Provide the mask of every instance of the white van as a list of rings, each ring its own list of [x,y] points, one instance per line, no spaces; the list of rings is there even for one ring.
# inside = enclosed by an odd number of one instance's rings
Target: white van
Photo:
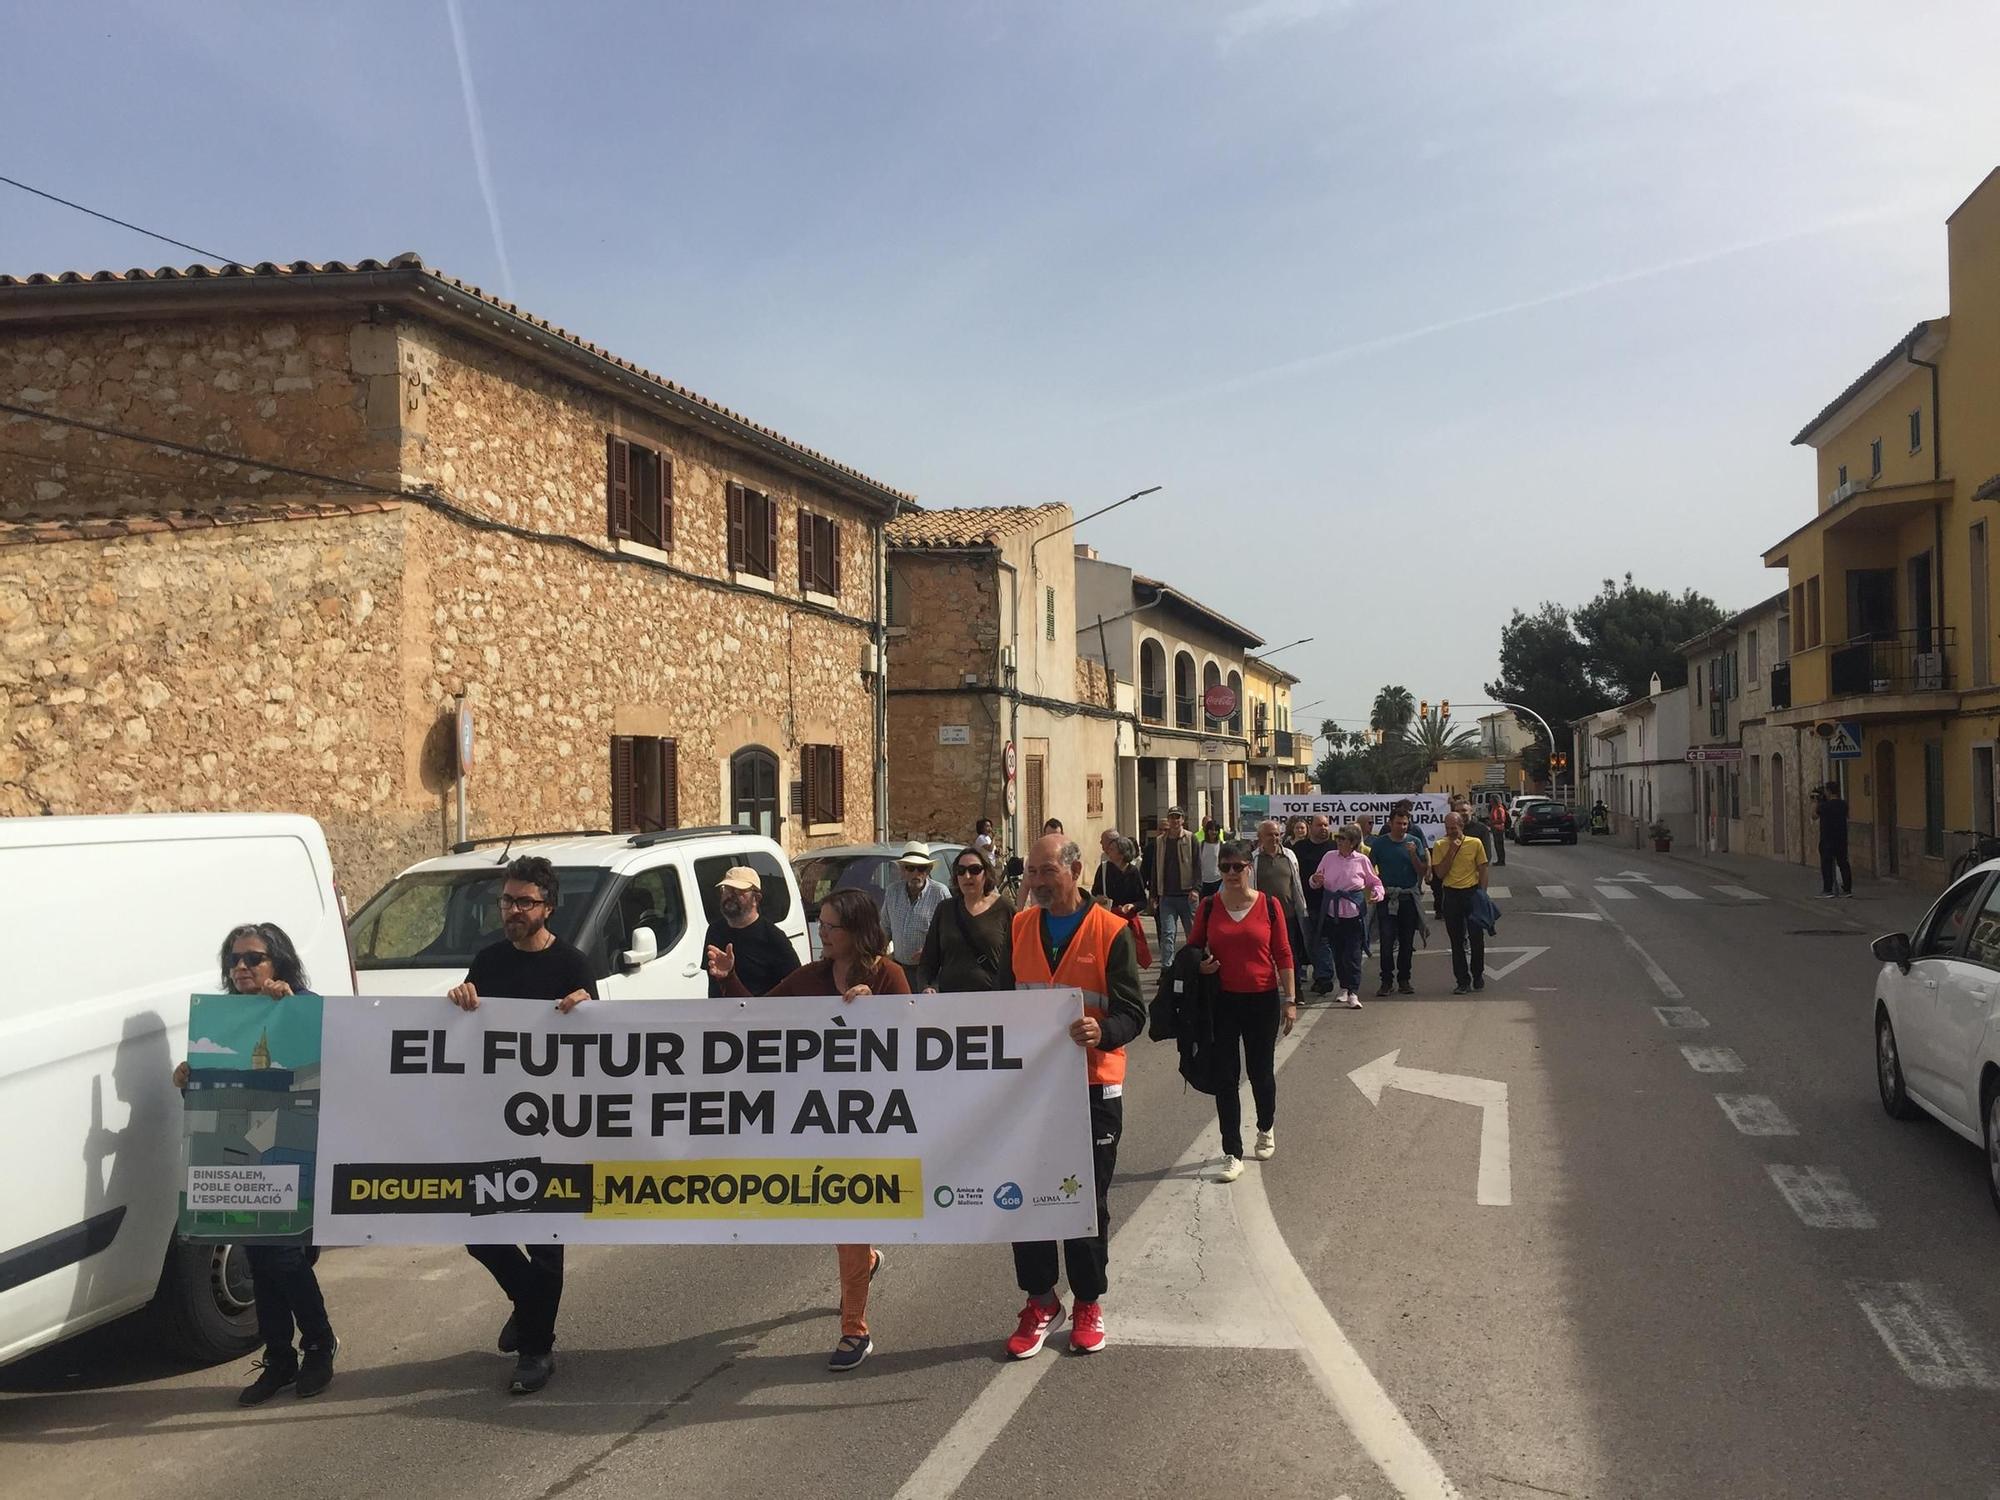
[[[537,854],[554,865],[560,886],[550,928],[583,950],[603,1000],[705,998],[709,993],[702,940],[718,909],[717,883],[731,866],[756,869],[763,887],[760,914],[780,927],[803,963],[811,958],[796,875],[778,843],[743,828],[703,827],[629,834],[550,834],[480,840],[455,845],[452,853],[420,862],[395,877],[356,914],[350,926],[361,993],[382,996],[442,995],[463,979],[474,953],[502,938],[497,901],[508,861]]]
[[[174,1236],[182,1161],[182,1102],[170,1075],[185,1053],[190,995],[221,990],[220,954],[229,930],[248,921],[274,921],[293,939],[315,992],[351,996],[353,977],[327,845],[314,820],[290,815],[192,814],[0,819],[0,887],[7,895],[10,971],[0,989],[0,1178],[6,1185],[0,1232],[0,1363],[151,1303],[158,1329],[179,1353],[207,1362],[234,1357],[254,1346],[255,1321],[245,1257],[234,1246],[177,1244]]]

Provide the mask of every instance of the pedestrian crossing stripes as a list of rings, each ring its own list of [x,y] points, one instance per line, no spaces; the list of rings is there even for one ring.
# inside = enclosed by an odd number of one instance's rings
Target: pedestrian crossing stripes
[[[1763,895],[1753,890],[1735,885],[1718,885],[1713,888],[1720,893],[1739,900],[1748,901],[1762,901],[1768,899]]]
[[[1512,896],[1511,888],[1507,886],[1489,886],[1488,891],[1489,896],[1494,899],[1508,899]]]
[[[1676,900],[1698,901],[1704,898],[1678,885],[1664,884],[1652,887],[1660,894]]]
[[[1566,886],[1560,885],[1538,885],[1537,890],[1538,894],[1546,898],[1557,899],[1570,899],[1570,893]]]
[[[1707,902],[1710,898],[1697,891],[1676,884],[1624,883],[1601,881],[1593,885],[1594,894],[1603,901],[1639,901],[1641,891],[1651,891],[1668,900],[1682,902]],[[1766,902],[1768,897],[1749,888],[1731,884],[1718,884],[1711,887],[1717,896],[1735,903]],[[1546,884],[1533,887],[1535,893],[1546,900],[1565,901],[1575,899],[1571,889],[1563,884]],[[1488,895],[1497,900],[1508,900],[1515,894],[1510,886],[1495,885],[1488,888]]]
[[[1802,1222],[1809,1227],[1837,1229],[1873,1229],[1878,1226],[1875,1216],[1852,1190],[1841,1173],[1831,1168],[1767,1164],[1766,1170],[1771,1180]]]
[[[1599,883],[1595,888],[1597,893],[1601,898],[1609,900],[1634,900],[1638,898],[1629,886]]]

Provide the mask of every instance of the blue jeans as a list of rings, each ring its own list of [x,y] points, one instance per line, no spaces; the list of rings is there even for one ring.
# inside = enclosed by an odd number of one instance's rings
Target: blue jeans
[[[1193,898],[1186,894],[1178,896],[1162,896],[1158,898],[1156,921],[1160,952],[1159,962],[1162,972],[1170,967],[1178,947],[1185,942],[1193,920]]]

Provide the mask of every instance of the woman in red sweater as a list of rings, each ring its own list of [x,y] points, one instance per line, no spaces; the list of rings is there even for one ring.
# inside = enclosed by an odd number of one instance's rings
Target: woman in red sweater
[[[1275,1050],[1278,1037],[1291,1031],[1298,1015],[1293,954],[1283,912],[1272,898],[1252,886],[1250,845],[1233,839],[1218,852],[1222,889],[1202,902],[1190,931],[1189,943],[1205,950],[1202,973],[1220,975],[1222,997],[1215,1014],[1217,1062],[1215,1098],[1226,1160],[1218,1180],[1233,1183],[1244,1171],[1238,1062],[1239,1043],[1258,1115],[1254,1156],[1263,1161],[1275,1155]]]
[[[906,972],[886,955],[889,944],[875,903],[864,891],[849,888],[833,891],[820,906],[819,919],[823,959],[797,969],[768,991],[768,996],[839,996],[845,1003],[870,994],[910,995]],[[866,1321],[869,1287],[884,1258],[870,1245],[839,1244],[837,1248],[840,1286],[841,1336],[827,1364],[840,1374],[854,1369],[874,1350]],[[736,976],[734,949],[707,948],[708,969],[726,995],[745,999],[752,995]]]

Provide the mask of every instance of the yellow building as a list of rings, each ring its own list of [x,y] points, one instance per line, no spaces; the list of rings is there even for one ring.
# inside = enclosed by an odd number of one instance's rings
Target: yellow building
[[[1245,791],[1252,795],[1287,795],[1311,792],[1312,736],[1295,732],[1292,726],[1292,689],[1301,679],[1253,655],[1246,653],[1244,660],[1244,716],[1249,729],[1250,750]]]
[[[1995,685],[1992,535],[2000,517],[2000,429],[1990,416],[2000,405],[2000,170],[1995,170],[1947,220],[1949,312],[1914,327],[1805,426],[1794,440],[1817,453],[1817,514],[1764,553],[1765,564],[1788,573],[1788,608],[1771,677],[1766,726],[1775,736],[1768,785],[1792,827],[1811,829],[1809,791],[1817,782],[1839,781],[1851,806],[1851,853],[1857,869],[1937,884],[1970,839],[1956,830],[1995,828],[1995,747],[2000,735],[2000,688]],[[1791,845],[1791,858],[1816,863],[1815,841],[1809,833]],[[1836,758],[1852,736],[1859,755]]]

